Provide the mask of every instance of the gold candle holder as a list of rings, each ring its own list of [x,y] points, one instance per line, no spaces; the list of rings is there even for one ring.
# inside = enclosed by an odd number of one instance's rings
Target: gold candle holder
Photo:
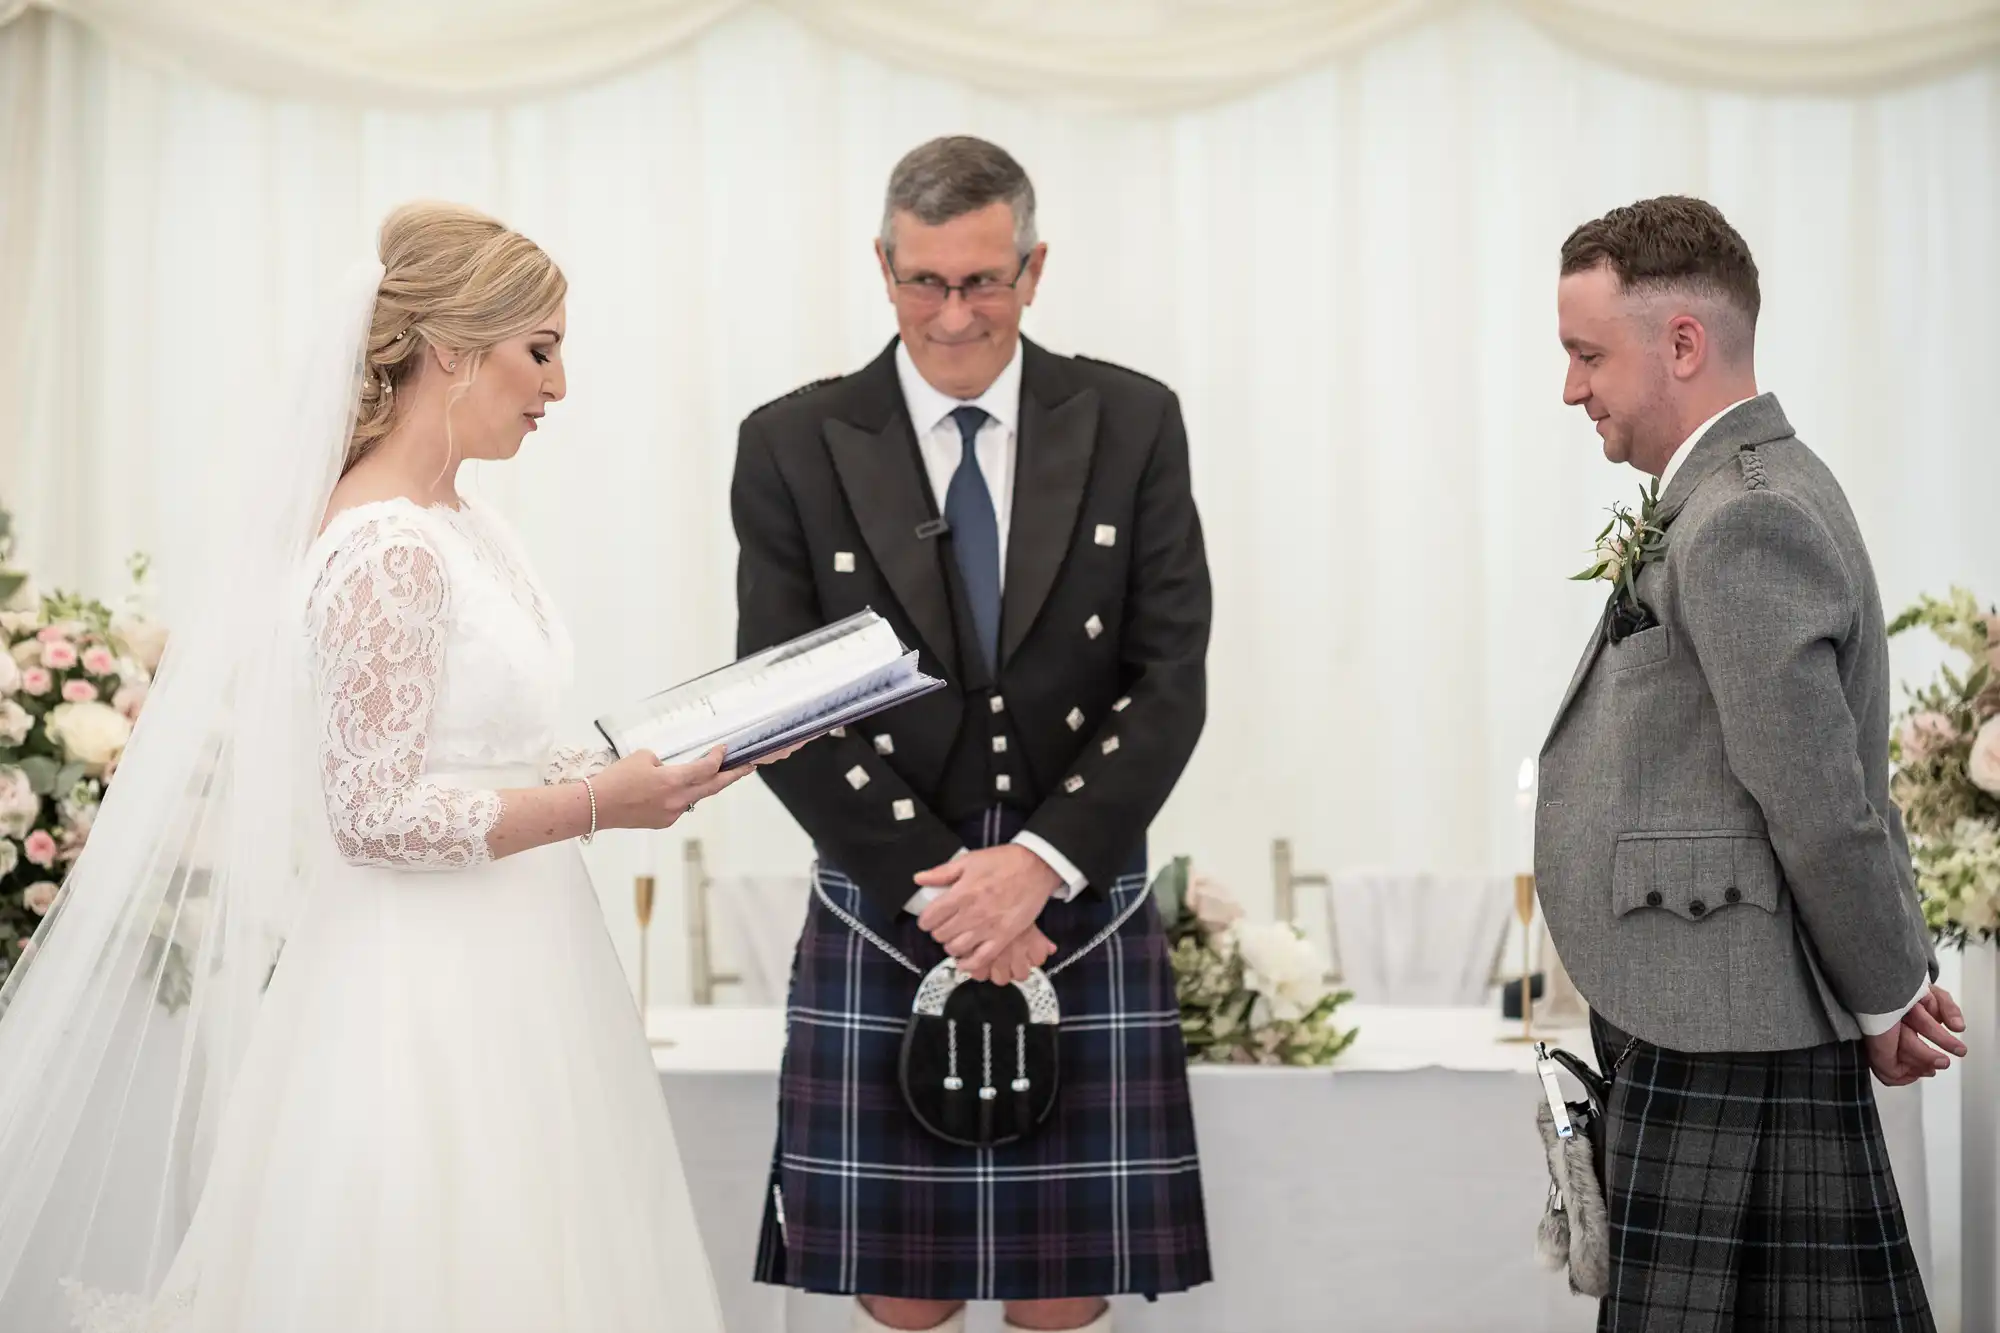
[[[643,1029],[647,1034],[649,1045],[657,1047],[672,1046],[673,1042],[669,1039],[652,1037],[649,1028],[650,1000],[650,959],[649,932],[655,904],[656,880],[650,873],[635,876],[635,909],[639,930],[639,1011]]]
[[[1532,960],[1532,926],[1536,904],[1536,881],[1533,873],[1518,873],[1515,877],[1515,911],[1522,928],[1521,1006],[1522,1028],[1520,1033],[1501,1036],[1500,1041],[1511,1043],[1528,1043],[1537,1039],[1533,1029]]]

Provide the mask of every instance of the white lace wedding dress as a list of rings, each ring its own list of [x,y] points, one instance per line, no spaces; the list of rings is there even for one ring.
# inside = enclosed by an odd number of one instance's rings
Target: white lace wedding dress
[[[656,1073],[580,856],[567,842],[492,861],[485,838],[502,813],[498,791],[555,777],[555,707],[571,664],[568,640],[504,524],[475,504],[458,511],[391,500],[338,514],[313,550],[300,594],[323,730],[319,745],[326,810],[309,835],[329,839],[269,986],[192,1223],[157,1300],[81,1295],[78,1322],[91,1333],[149,1329],[218,1333],[717,1333],[722,1323]]]

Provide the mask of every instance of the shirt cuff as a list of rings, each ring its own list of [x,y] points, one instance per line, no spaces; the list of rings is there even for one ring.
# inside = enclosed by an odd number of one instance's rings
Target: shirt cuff
[[[928,905],[942,895],[942,890],[931,887],[921,887],[904,903],[904,910],[912,915],[920,915]],[[955,860],[968,854],[968,849],[962,846],[950,859]]]
[[[1058,900],[1071,901],[1086,887],[1087,879],[1077,867],[1042,837],[1024,830],[1011,840],[1034,853],[1056,872],[1063,883],[1051,896]]]
[[[1870,1014],[1856,1014],[1855,1017],[1864,1034],[1871,1037],[1885,1034],[1898,1025],[1906,1014],[1920,1002],[1929,991],[1932,984],[1927,976],[1921,983],[1917,992],[1910,1002],[1901,1009],[1890,1013]]]

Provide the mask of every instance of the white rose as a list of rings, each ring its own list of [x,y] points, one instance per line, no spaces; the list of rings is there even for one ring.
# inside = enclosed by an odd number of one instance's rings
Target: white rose
[[[1958,914],[1959,924],[1968,931],[1976,933],[1994,930],[1996,926],[2000,926],[2000,908],[1990,896],[1967,900]]]
[[[20,688],[22,678],[19,664],[10,653],[0,654],[0,695],[11,695]]]
[[[29,638],[13,645],[11,655],[19,667],[30,667],[42,665],[42,645],[37,639]]]
[[[2000,796],[2000,716],[1987,720],[1975,737],[1968,763],[1968,775],[1974,784],[1991,795]]]
[[[131,734],[131,723],[114,708],[101,702],[59,704],[44,719],[44,730],[75,761],[100,768],[113,760],[121,753]]]
[[[0,879],[11,873],[19,865],[20,856],[20,846],[11,838],[0,838]]]
[[[168,632],[165,625],[139,617],[120,617],[110,627],[112,637],[149,673],[157,669],[168,638]]]
[[[35,823],[40,813],[40,799],[33,790],[28,774],[17,766],[0,767],[0,834],[12,839],[24,838]]]
[[[1237,946],[1246,966],[1245,984],[1268,1000],[1273,1018],[1283,1021],[1297,1020],[1321,1001],[1327,993],[1323,977],[1327,965],[1289,923],[1273,922],[1264,923],[1238,922],[1232,929]]]
[[[19,746],[25,741],[33,725],[33,717],[13,699],[0,699],[0,745]],[[9,660],[0,654],[0,661]]]
[[[55,903],[57,895],[57,885],[49,881],[40,881],[23,890],[23,903],[38,916],[45,916]]]

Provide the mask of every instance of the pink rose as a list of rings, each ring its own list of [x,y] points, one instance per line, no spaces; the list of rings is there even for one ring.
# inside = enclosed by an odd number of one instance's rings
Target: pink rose
[[[74,645],[66,641],[59,640],[44,645],[42,661],[45,666],[54,670],[63,670],[75,666],[78,661],[78,654]]]
[[[98,690],[90,681],[83,679],[74,679],[65,683],[62,689],[62,696],[65,701],[73,703],[93,702],[98,699]]]
[[[1206,878],[1196,877],[1186,893],[1185,901],[1186,909],[1195,916],[1198,926],[1206,934],[1217,935],[1244,916],[1243,910],[1227,892]]]
[[[47,868],[53,866],[57,856],[58,849],[54,838],[45,830],[38,829],[31,833],[25,841],[24,854],[31,863]]]
[[[1904,755],[1909,761],[1919,763],[1927,761],[1959,740],[1959,736],[1950,718],[1940,712],[1928,711],[1912,715],[1903,725],[1899,738]]]
[[[1968,764],[1968,775],[1974,784],[1990,795],[2000,796],[2000,717],[1988,720],[1979,730],[1974,740]]]
[[[57,886],[51,881],[42,881],[28,887],[23,893],[24,904],[38,916],[46,916],[54,904],[57,894]]]
[[[121,686],[113,698],[113,706],[129,720],[135,721],[148,696],[149,690],[149,683],[142,679],[129,682]]]
[[[112,674],[117,661],[113,654],[106,647],[98,646],[84,650],[81,659],[84,669],[91,674],[100,676]]]
[[[53,625],[39,630],[36,637],[42,644],[49,645],[67,642],[69,637],[65,629],[60,625]]]
[[[24,693],[36,696],[47,694],[53,687],[54,681],[50,672],[42,667],[31,667],[23,672],[21,688]]]

